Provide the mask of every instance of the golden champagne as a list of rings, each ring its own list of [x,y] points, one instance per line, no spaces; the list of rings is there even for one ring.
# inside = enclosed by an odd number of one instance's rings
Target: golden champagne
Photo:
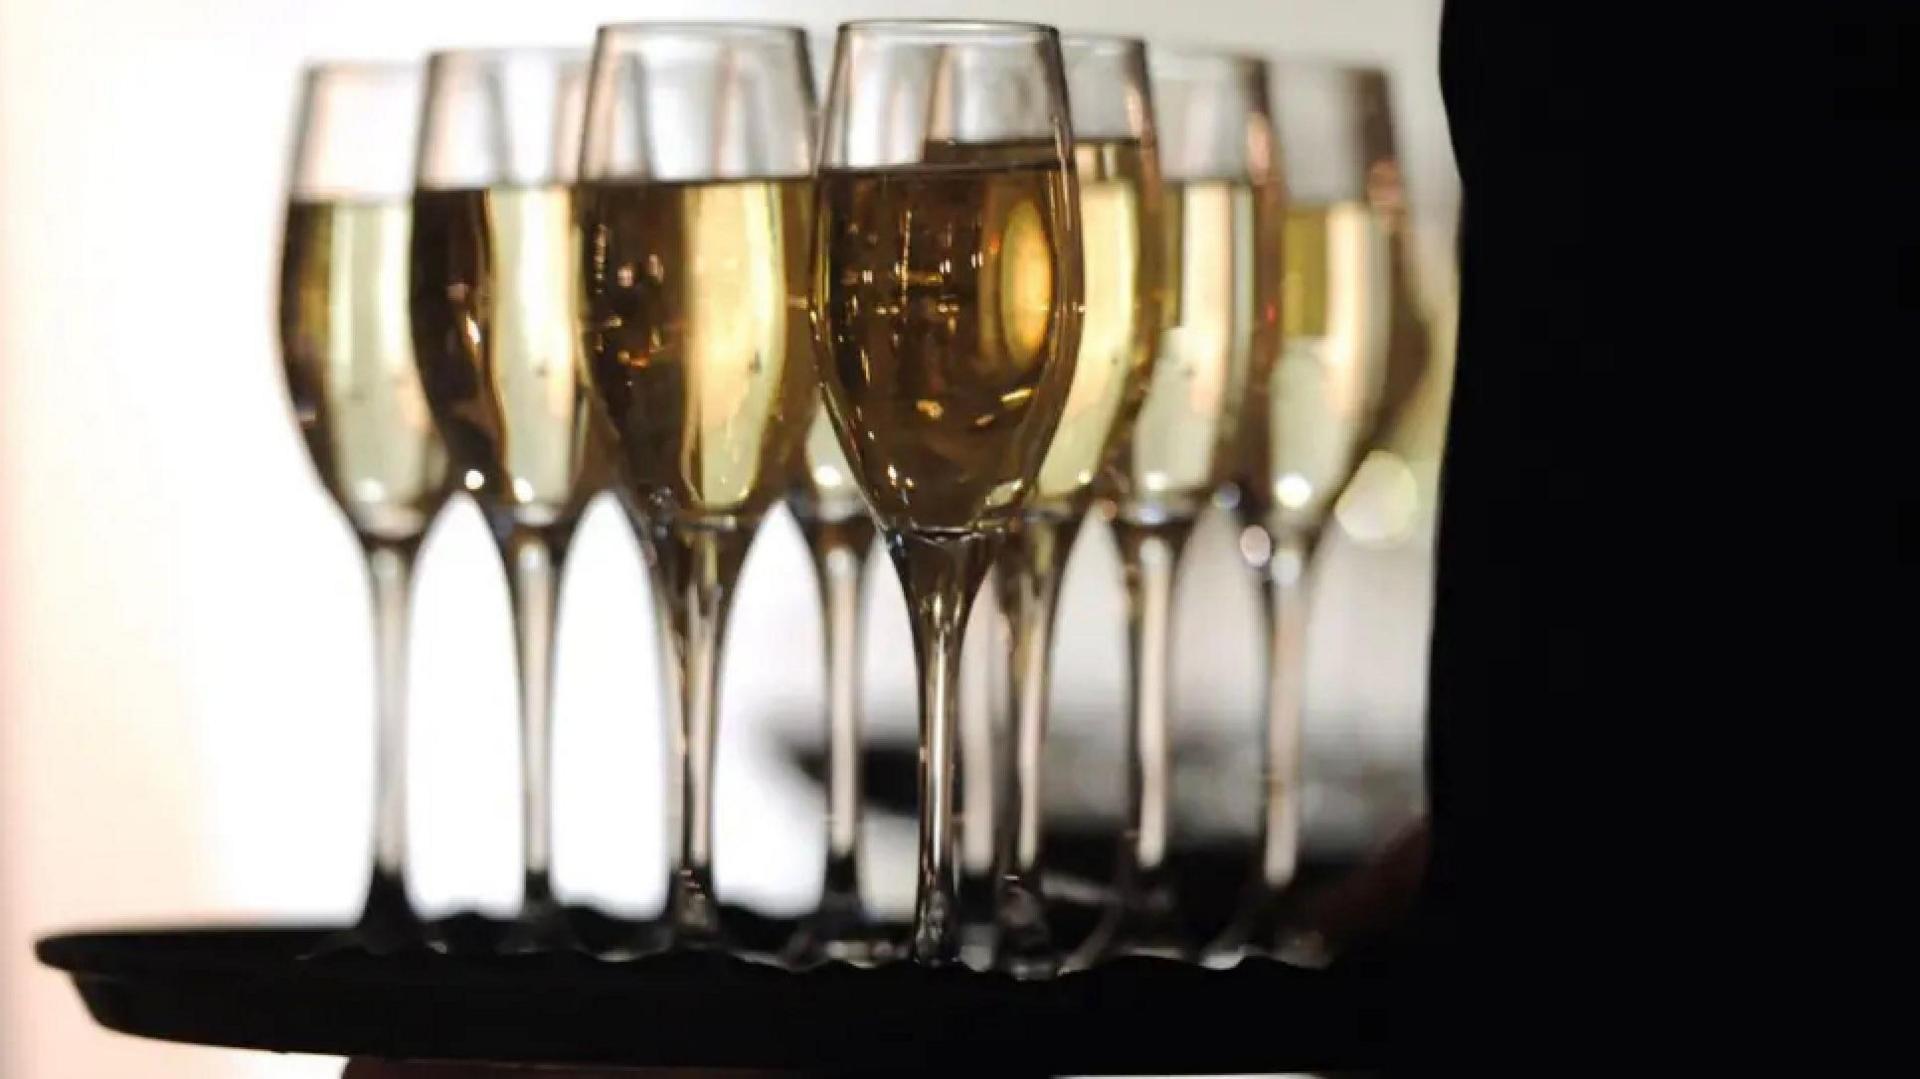
[[[1077,359],[1062,417],[1040,471],[1034,505],[1041,512],[1071,514],[1135,413],[1145,392],[1164,303],[1161,208],[1146,177],[1147,154],[1136,140],[1079,141],[1073,150],[1080,197],[1084,303]]]
[[[422,191],[414,199],[411,315],[424,388],[462,483],[497,523],[539,527],[570,520],[603,483],[598,434],[578,347],[570,194],[564,186]]]
[[[1195,180],[1167,182],[1164,247],[1169,285],[1168,309],[1144,401],[1109,474],[1121,515],[1138,521],[1181,520],[1196,516],[1229,470],[1240,408],[1253,363],[1256,341],[1262,339],[1261,320],[1271,308],[1259,296],[1269,276],[1258,267],[1263,231],[1269,228],[1262,192],[1244,181]]]
[[[1283,245],[1280,352],[1263,386],[1263,400],[1249,401],[1254,432],[1245,469],[1249,516],[1278,533],[1317,529],[1357,466],[1374,423],[1384,379],[1395,299],[1387,233],[1378,214],[1365,201],[1354,200],[1322,205],[1294,205],[1287,211]]]
[[[669,518],[749,522],[784,492],[812,411],[814,382],[806,306],[810,182],[793,179],[702,182],[597,182],[578,185],[575,198],[580,229],[584,339],[589,371],[618,439],[625,479],[650,513]]]
[[[288,207],[279,310],[283,363],[295,414],[321,479],[359,533],[370,539],[401,541],[419,538],[446,496],[447,457],[423,395],[409,328],[407,284],[410,208],[404,200],[385,201],[295,201]]]
[[[1069,232],[1069,180],[1049,145],[948,146],[928,155],[944,164],[876,170],[823,170],[820,179],[820,261],[814,286],[824,390],[848,459],[881,525],[910,531],[947,532],[1002,527],[1024,507],[1071,384],[1078,295],[1077,271],[1062,259],[1062,245],[1078,242]]]

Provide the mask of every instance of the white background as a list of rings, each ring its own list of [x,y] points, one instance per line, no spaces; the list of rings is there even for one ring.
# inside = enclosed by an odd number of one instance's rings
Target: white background
[[[452,0],[0,0],[0,1077],[335,1076],[339,1064],[146,1044],[97,1032],[61,979],[31,965],[27,941],[50,928],[119,921],[225,917],[343,917],[357,903],[365,866],[371,662],[364,580],[349,535],[313,479],[285,407],[271,329],[282,192],[297,69],[306,56],[411,55],[431,46],[586,41],[595,23],[632,17],[804,16],[817,25],[871,13],[1000,16],[1381,62],[1392,69],[1416,216],[1448,222],[1457,199],[1434,72],[1439,0],[1053,0],[874,4],[483,2]],[[414,690],[418,754],[412,803],[419,893],[431,904],[504,904],[515,892],[511,670],[504,587],[476,514],[460,505],[435,530],[418,585]],[[576,545],[560,643],[560,877],[569,894],[640,910],[660,894],[655,646],[638,559],[617,515],[601,507]],[[810,718],[819,689],[814,598],[795,533],[783,518],[755,549],[732,632],[724,702],[719,877],[728,895],[793,909],[817,886],[820,843],[810,796],[774,767],[764,721]],[[1369,598],[1386,614],[1360,618],[1361,599],[1323,613],[1315,637],[1316,709],[1377,715],[1401,754],[1418,717],[1425,630],[1425,555],[1416,544],[1384,555],[1336,554],[1327,594]],[[1183,581],[1182,629],[1225,642],[1182,654],[1183,707],[1251,716],[1252,602],[1217,528],[1201,544]],[[1096,537],[1070,575],[1057,700],[1083,713],[1118,707],[1119,611],[1111,549]],[[911,660],[891,573],[875,573],[868,699],[876,717],[911,715]],[[1446,231],[1435,227],[1423,250],[1430,291],[1446,291]]]

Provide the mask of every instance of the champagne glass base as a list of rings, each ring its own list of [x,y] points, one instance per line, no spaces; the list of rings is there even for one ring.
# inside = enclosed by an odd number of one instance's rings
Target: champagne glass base
[[[872,921],[859,905],[824,905],[803,923],[781,953],[781,963],[791,969],[805,970],[832,962],[840,962],[862,967],[878,966],[906,958],[907,952],[905,936],[900,928]]]
[[[681,868],[671,879],[668,899],[663,921],[669,940],[666,951],[732,951],[732,944],[725,930],[720,910],[703,875]]]
[[[635,923],[612,943],[593,950],[594,957],[606,962],[630,962],[662,954],[672,949],[673,937],[670,925],[661,919]]]
[[[1333,948],[1326,938],[1307,924],[1300,899],[1296,893],[1262,888],[1247,903],[1226,930],[1206,950],[1203,961],[1210,967],[1221,968],[1233,966],[1242,958],[1253,956],[1268,958],[1305,969],[1325,969],[1333,960]]]
[[[1144,891],[1125,890],[1102,924],[1069,961],[1069,968],[1082,969],[1106,960],[1134,957],[1159,958],[1191,963],[1199,957],[1200,949],[1189,926],[1181,918],[1170,889],[1156,888]]]
[[[308,957],[351,952],[383,956],[413,951],[444,950],[444,942],[431,924],[420,918],[407,896],[404,884],[399,879],[383,874],[375,874],[361,916],[352,928],[330,934],[314,946]]]
[[[527,903],[497,947],[500,954],[522,955],[585,951],[565,907],[552,898]]]
[[[999,949],[999,934],[997,926],[990,921],[963,923],[958,932],[958,951],[957,964],[973,971],[987,971],[993,969]]]
[[[962,962],[962,946],[965,941],[963,927],[955,914],[951,896],[931,890],[917,901],[911,938],[911,960],[923,966],[934,967],[954,966]]]
[[[610,942],[587,950],[604,962],[623,963],[673,954],[725,955],[754,962],[771,962],[773,957],[770,952],[750,950],[739,945],[731,935],[710,932],[690,933],[663,917],[634,923]]]
[[[1009,877],[1003,884],[997,906],[998,936],[993,966],[995,970],[1023,980],[1050,978],[1059,972],[1062,960],[1047,921],[1044,899],[1038,890]]]
[[[993,968],[999,947],[996,900],[997,882],[990,872],[968,871],[964,866],[956,893],[958,956],[958,963],[972,970],[985,971]],[[963,830],[967,821],[963,818],[961,824]]]

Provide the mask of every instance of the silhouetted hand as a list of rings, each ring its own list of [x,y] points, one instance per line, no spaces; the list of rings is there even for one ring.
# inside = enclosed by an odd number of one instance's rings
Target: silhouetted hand
[[[1430,847],[1430,823],[1424,816],[1397,835],[1386,847],[1356,872],[1306,899],[1301,917],[1306,933],[1292,944],[1291,960],[1321,966],[1338,954],[1385,935],[1405,924],[1424,883]]]

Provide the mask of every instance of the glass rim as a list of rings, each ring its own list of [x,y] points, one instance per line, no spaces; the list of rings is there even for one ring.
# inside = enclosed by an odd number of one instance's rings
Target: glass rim
[[[1063,49],[1069,45],[1121,53],[1134,53],[1147,54],[1151,52],[1147,40],[1138,36],[1091,31],[1072,30],[1059,33]]]
[[[1290,70],[1323,74],[1333,74],[1358,78],[1378,78],[1390,81],[1391,73],[1384,63],[1360,60],[1348,60],[1328,57],[1282,53],[1276,53],[1269,60],[1269,70],[1277,75]]]
[[[302,79],[309,81],[339,78],[391,78],[417,76],[424,72],[426,65],[424,58],[404,59],[340,58],[308,60],[302,63],[300,70]]]
[[[680,37],[718,39],[775,39],[796,37],[805,41],[806,29],[798,24],[744,20],[734,21],[712,20],[640,20],[603,24],[596,29],[594,40],[596,52],[602,42],[612,39],[632,39],[654,37]]]
[[[947,34],[955,41],[1030,41],[1060,40],[1061,34],[1057,28],[1049,24],[1008,20],[980,20],[928,17],[924,18],[889,18],[852,20],[840,23],[836,30],[836,37],[853,34],[906,39],[925,38],[932,44],[945,43],[936,35]]]
[[[1209,45],[1183,42],[1154,42],[1147,49],[1149,62],[1154,68],[1169,67],[1196,70],[1220,69],[1239,75],[1265,75],[1272,66],[1268,58],[1258,53]]]
[[[440,49],[426,53],[426,65],[431,68],[460,63],[482,63],[521,59],[586,60],[591,56],[591,49],[583,46],[555,45],[508,46]]]

